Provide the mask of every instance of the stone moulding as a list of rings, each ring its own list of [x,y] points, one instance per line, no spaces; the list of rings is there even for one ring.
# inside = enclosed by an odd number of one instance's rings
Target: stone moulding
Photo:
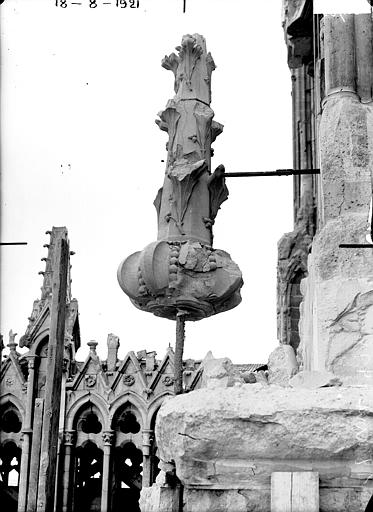
[[[207,51],[204,38],[197,34],[183,36],[181,45],[177,47],[178,55],[174,53],[163,59],[162,66],[175,74],[175,97],[169,101],[156,122],[161,130],[167,132],[169,139],[167,145],[168,155],[163,187],[159,189],[154,202],[158,218],[158,239],[124,260],[118,268],[118,280],[121,287],[136,307],[173,320],[181,310],[188,320],[198,320],[233,308],[241,302],[240,289],[243,283],[240,270],[227,253],[212,247],[213,238],[212,227],[221,204],[228,198],[228,190],[225,183],[224,166],[220,165],[215,172],[211,173],[211,144],[222,131],[223,126],[213,120],[214,113],[210,106],[211,96],[211,74],[215,67],[214,61]]]

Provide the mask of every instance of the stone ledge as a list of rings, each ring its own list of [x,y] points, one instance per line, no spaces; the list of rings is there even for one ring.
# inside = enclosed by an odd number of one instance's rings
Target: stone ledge
[[[321,478],[341,478],[346,480],[345,485],[358,477],[370,478],[371,466],[358,473],[355,464],[370,459],[373,445],[373,390],[362,387],[319,388],[314,390],[283,388],[276,386],[263,386],[259,384],[246,384],[238,387],[215,390],[203,389],[168,400],[160,409],[157,420],[156,431],[157,442],[162,460],[175,462],[177,476],[185,486],[219,486],[223,488],[251,488],[257,484],[261,485],[270,475],[272,471],[284,470],[289,471],[310,470],[319,471]],[[248,467],[255,464],[254,472]],[[244,461],[242,468],[239,461]]]

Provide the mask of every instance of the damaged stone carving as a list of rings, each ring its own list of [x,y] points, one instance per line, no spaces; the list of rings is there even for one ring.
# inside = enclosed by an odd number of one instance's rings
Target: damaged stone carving
[[[160,129],[168,133],[169,139],[167,144],[168,156],[163,187],[158,192],[154,203],[158,216],[158,239],[124,260],[118,270],[118,283],[136,307],[162,317],[176,319],[179,311],[188,320],[195,321],[230,309],[241,303],[240,290],[243,283],[240,271],[227,252],[212,248],[212,227],[221,204],[228,198],[228,192],[224,177],[224,166],[220,166],[211,174],[211,144],[222,131],[224,126],[212,120],[215,112],[210,108],[211,94],[211,74],[215,67],[211,54],[207,53],[205,40],[201,35],[195,34],[182,37],[181,46],[177,47],[178,55],[174,53],[163,59],[162,66],[174,73],[175,79],[174,85],[175,95],[167,104],[156,122]]]

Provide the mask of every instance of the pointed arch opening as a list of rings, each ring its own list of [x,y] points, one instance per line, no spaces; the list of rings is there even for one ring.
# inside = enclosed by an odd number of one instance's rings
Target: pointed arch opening
[[[139,503],[140,493],[142,486],[143,456],[142,452],[133,442],[129,441],[123,443],[115,448],[114,452],[113,463],[114,468],[113,475],[113,487],[114,491],[113,496],[113,504],[112,508],[113,512],[118,512],[123,510],[123,503],[126,503],[126,508],[132,512],[140,512]]]
[[[100,512],[101,508],[102,475],[103,467],[103,452],[93,441],[88,440],[76,449],[75,479],[74,510],[78,512]]]
[[[160,460],[158,456],[158,449],[156,440],[155,435],[155,430],[156,418],[160,408],[160,405],[154,413],[151,419],[150,427],[153,432],[152,440],[150,448],[150,485],[154,484],[160,471],[159,464]]]
[[[137,407],[129,401],[127,401],[118,408],[113,417],[111,427],[116,433],[116,444],[117,446],[121,445],[124,441],[129,440],[133,441],[137,445],[141,445],[141,431],[143,427],[142,417]]]
[[[15,433],[20,433],[22,426],[22,421],[21,416],[16,406],[15,406],[10,402],[2,407],[1,406],[0,413],[0,431],[6,434]]]
[[[21,460],[21,448],[13,441],[5,441],[0,446],[0,494],[1,506],[8,512],[16,512],[18,505],[19,480]]]
[[[135,512],[139,512],[139,499],[142,486],[143,466],[142,439],[142,431],[143,427],[142,416],[137,407],[128,400],[118,408],[113,417],[111,427],[115,432],[116,443],[113,451],[112,464],[112,480],[111,484],[112,494],[112,512],[123,511],[123,503],[128,504],[128,510]]]
[[[77,430],[77,445],[81,444],[87,440],[95,440],[97,435],[101,433],[104,427],[104,421],[101,413],[96,404],[92,401],[90,396],[88,396],[87,401],[83,403],[75,415],[73,423],[73,430]]]

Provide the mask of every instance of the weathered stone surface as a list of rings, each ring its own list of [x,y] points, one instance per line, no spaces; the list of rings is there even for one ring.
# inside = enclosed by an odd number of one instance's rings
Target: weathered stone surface
[[[251,501],[248,495],[245,495],[245,492],[240,490],[204,490],[185,489],[183,497],[186,512],[225,512],[229,511],[236,512],[247,512],[247,510],[254,511],[259,509],[251,507],[248,510],[248,505]]]
[[[339,386],[343,384],[340,379],[330,372],[322,371],[309,371],[305,370],[298,373],[290,379],[289,383],[291,387],[296,388],[316,389],[318,388],[334,386]]]
[[[268,380],[269,384],[277,384],[283,386],[289,386],[289,379],[298,371],[298,367],[294,350],[290,345],[280,345],[270,354],[268,362]]]
[[[244,489],[223,490],[219,489],[202,489],[184,488],[183,493],[183,512],[248,512],[257,512],[270,510],[270,493],[264,494],[258,490],[252,490],[248,491]],[[151,487],[142,489],[140,497],[140,507],[142,512],[180,512],[179,503],[179,488],[162,487],[155,484]]]
[[[370,227],[369,209],[372,197],[373,141],[373,110],[371,105],[372,47],[372,32],[369,14],[356,16],[326,16],[324,20],[325,74],[326,96],[319,131],[319,141],[321,174],[320,229],[313,242],[312,253],[308,260],[308,278],[301,283],[304,298],[301,308],[300,323],[301,342],[298,351],[299,359],[303,369],[330,371],[340,377],[344,384],[373,384],[373,353],[372,349],[373,331],[373,251],[369,248],[341,248],[339,244],[364,244]]]
[[[257,378],[255,373],[253,372],[244,372],[242,376],[245,383],[255,383],[257,382]]]
[[[261,370],[256,372],[255,373],[256,380],[259,384],[260,383],[267,385],[269,384],[268,379],[268,371]]]
[[[235,383],[244,382],[243,378],[239,374],[235,369],[230,358],[219,358],[217,359],[210,357],[204,360],[202,364],[203,369],[201,387],[212,389],[230,387],[235,385]]]
[[[152,487],[143,487],[141,491],[139,503],[142,512],[179,512],[179,488],[172,488],[168,486],[162,486],[158,484],[154,484]]]
[[[320,508],[328,512],[340,510],[334,504],[334,488],[338,487],[340,493],[351,506],[348,510],[362,511],[362,489],[373,468],[371,457],[373,442],[373,393],[361,387],[332,387],[313,390],[284,388],[252,384],[224,389],[203,389],[168,400],[159,410],[156,427],[156,436],[161,459],[175,462],[177,476],[187,488],[212,490],[223,489],[253,491],[253,497],[250,503],[251,510],[269,511],[266,507],[270,493],[270,476],[273,471],[318,471],[323,492]],[[352,486],[356,489],[355,501],[348,498]],[[196,506],[195,511],[204,510]]]
[[[312,253],[309,258],[309,277],[302,282],[301,287],[304,299],[301,305],[301,313],[299,325],[301,338],[298,354],[304,370],[328,370],[340,377],[344,384],[373,384],[373,352],[371,348],[373,337],[373,254],[371,248],[343,249],[338,246],[342,243],[364,243],[367,223],[367,215],[356,214],[344,215],[337,219],[329,221],[315,239]]]
[[[320,129],[320,144],[323,186],[323,205],[324,221],[338,217],[344,213],[368,213],[371,196],[371,166],[373,158],[371,145],[373,114],[371,107],[361,104],[356,96],[352,95],[331,97],[327,102],[324,109]]]

